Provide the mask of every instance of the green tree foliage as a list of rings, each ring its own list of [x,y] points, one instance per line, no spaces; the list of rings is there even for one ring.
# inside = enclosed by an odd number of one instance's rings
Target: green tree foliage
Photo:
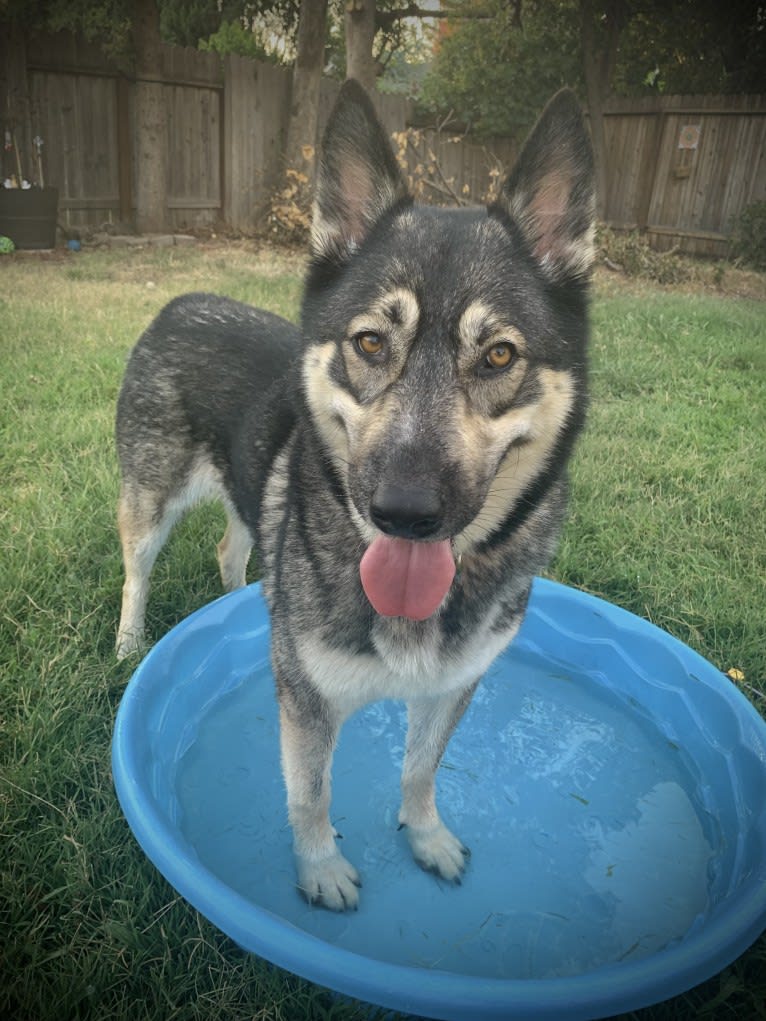
[[[585,99],[580,27],[581,7],[579,0],[522,0],[520,5],[503,0],[488,0],[483,6],[492,12],[492,21],[451,19],[438,45],[431,71],[424,84],[422,100],[427,110],[443,115],[451,110],[457,120],[480,134],[520,134],[528,128],[547,98],[558,88],[567,83]],[[624,0],[616,63],[610,87],[615,94],[638,95],[661,91],[668,93],[766,92],[766,2],[760,0],[668,0]],[[596,37],[602,30],[601,5],[596,2]],[[475,7],[470,0],[462,0],[467,9]]]
[[[679,0],[635,0],[628,6],[629,18],[621,36],[619,65],[616,70],[614,86],[618,94],[635,95],[653,88],[668,94],[766,93],[766,4],[761,0]]]
[[[384,20],[375,38],[373,54],[381,71],[377,81],[378,90],[385,93],[403,95],[415,100],[420,95],[431,61],[436,30],[433,23],[423,19],[386,19],[387,9],[402,9],[401,0],[390,0],[385,4],[379,4],[378,8]]]
[[[161,33],[164,41],[174,45],[197,48],[200,40],[206,40],[220,29],[223,23],[229,22],[242,13],[242,4],[237,4],[235,11],[223,11],[216,0],[159,0]],[[235,5],[225,4],[224,7],[229,8]]]
[[[561,86],[570,85],[583,95],[579,34],[579,7],[573,0],[548,0],[524,5],[521,28],[517,21],[514,6],[503,0],[492,0],[484,6],[493,12],[492,20],[471,19],[450,21],[438,44],[433,66],[423,85],[422,102],[426,109],[444,114],[451,110],[455,119],[479,135],[514,134],[524,131],[547,99]]]
[[[212,50],[222,53],[232,52],[261,59],[267,59],[267,48],[263,43],[264,37],[283,37],[282,56],[289,62],[292,58],[301,0],[157,0],[162,40],[168,44]],[[22,25],[26,29],[55,32],[65,30],[83,35],[87,40],[98,42],[106,54],[128,72],[134,59],[132,29],[134,6],[133,0],[0,0],[0,20],[9,20]]]
[[[267,49],[262,42],[264,34],[272,33],[283,35],[287,42],[287,52],[291,51],[297,26],[300,4],[299,0],[158,0],[161,14],[161,29],[164,41],[172,44],[216,51],[222,54],[230,52],[265,60]]]
[[[133,63],[132,12],[129,0],[39,0],[34,4],[35,12],[34,21],[30,22],[34,27],[53,32],[66,30],[81,34],[90,41],[98,42],[106,54],[125,70]]]
[[[217,52],[222,56],[229,53],[265,61],[270,58],[264,47],[260,45],[257,35],[251,30],[244,27],[241,21],[223,21],[215,32],[209,34],[207,38],[199,37],[198,48],[203,51]]]

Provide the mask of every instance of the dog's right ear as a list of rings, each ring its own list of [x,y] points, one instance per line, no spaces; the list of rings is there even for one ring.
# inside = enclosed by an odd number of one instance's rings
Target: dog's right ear
[[[343,84],[325,130],[318,169],[312,228],[312,252],[315,257],[342,263],[359,246],[382,215],[407,197],[407,191],[390,144],[365,91],[356,81],[349,79]]]

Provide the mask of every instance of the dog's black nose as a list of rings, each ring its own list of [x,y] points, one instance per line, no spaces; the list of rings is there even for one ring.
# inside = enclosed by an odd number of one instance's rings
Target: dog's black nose
[[[389,535],[407,539],[424,539],[433,535],[440,527],[442,520],[442,503],[438,493],[431,489],[419,487],[404,487],[393,484],[380,483],[374,492],[370,507],[371,519],[380,530]]]

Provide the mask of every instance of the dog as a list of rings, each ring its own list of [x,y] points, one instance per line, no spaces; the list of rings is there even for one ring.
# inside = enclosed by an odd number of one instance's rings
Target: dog
[[[594,249],[594,173],[590,141],[574,94],[564,89],[545,108],[495,203],[488,207],[447,209],[413,204],[388,140],[365,91],[352,80],[343,85],[325,131],[317,173],[310,256],[299,328],[276,316],[209,293],[181,296],[162,310],[132,351],[118,402],[116,437],[122,476],[118,518],[126,576],[116,650],[121,658],[142,648],[149,575],[157,554],[181,513],[201,499],[220,498],[229,520],[217,553],[224,588],[243,586],[250,549],[254,546],[271,620],[272,660],[279,705],[281,757],[299,888],[308,900],[337,911],[358,907],[360,877],[339,850],[329,814],[331,759],[343,720],[373,699],[405,699],[408,722],[399,817],[418,865],[458,884],[469,851],[441,820],[435,801],[435,776],[442,754],[484,671],[513,638],[523,619],[533,577],[549,564],[566,511],[568,461],[584,421],[587,402],[588,284]]]

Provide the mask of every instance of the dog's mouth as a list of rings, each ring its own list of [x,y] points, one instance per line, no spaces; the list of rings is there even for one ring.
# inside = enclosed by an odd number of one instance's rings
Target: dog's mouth
[[[456,567],[450,539],[434,542],[416,541],[380,534],[367,549],[360,563],[360,577],[365,594],[377,613],[386,617],[402,617],[418,621],[424,620],[433,615],[446,597],[455,575]]]

